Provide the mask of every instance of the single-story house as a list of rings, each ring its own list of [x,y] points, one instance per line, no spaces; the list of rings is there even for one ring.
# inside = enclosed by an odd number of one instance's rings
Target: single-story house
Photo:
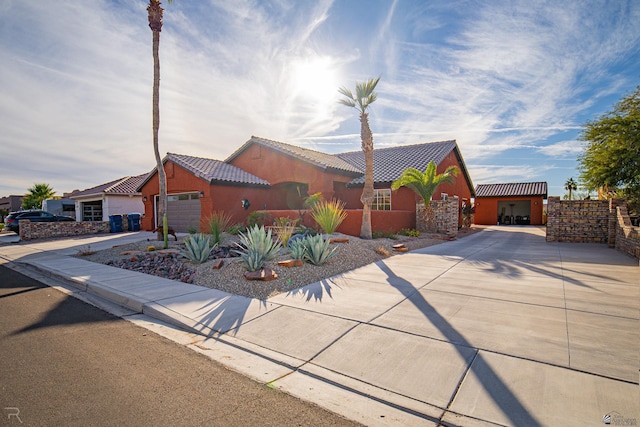
[[[296,211],[302,208],[304,200],[310,194],[321,193],[326,200],[334,198],[344,201],[346,210],[362,209],[360,198],[364,183],[364,156],[363,151],[329,154],[254,136],[223,161],[170,153],[162,160],[167,175],[168,217],[170,226],[180,232],[194,227],[206,230],[207,218],[215,211],[223,211],[232,216],[234,222],[244,222],[250,212],[257,210],[280,211]],[[445,194],[470,200],[474,192],[470,177],[455,140],[430,143],[374,149],[375,200],[372,207],[373,211],[402,211],[408,220],[402,227],[415,227],[416,195],[406,187],[392,193],[390,185],[409,166],[424,171],[430,160],[438,164],[438,174],[453,164],[462,171],[455,183],[441,186],[433,199],[439,199]],[[142,228],[149,231],[158,225],[157,214],[158,179],[155,168],[139,186],[145,208]],[[394,224],[388,224],[379,219],[378,229],[384,231],[394,228]],[[360,223],[352,227],[359,231]]]
[[[11,196],[1,197],[0,200],[0,210],[8,213],[20,210],[22,205],[22,200],[24,196],[16,195],[9,195]]]
[[[129,176],[121,178],[88,189],[74,191],[66,196],[75,202],[76,221],[109,221],[109,216],[135,213],[144,214],[144,206],[141,193],[137,189],[138,187],[148,174],[142,174],[137,176]]]
[[[543,225],[545,221],[544,214],[544,202],[547,198],[547,182],[526,182],[524,183],[484,184],[478,185],[475,190],[475,210],[474,223],[481,225],[510,224],[523,225]]]

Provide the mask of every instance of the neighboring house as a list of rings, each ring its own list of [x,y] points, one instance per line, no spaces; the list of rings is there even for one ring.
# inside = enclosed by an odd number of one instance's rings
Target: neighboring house
[[[76,221],[109,221],[109,216],[133,213],[144,213],[144,207],[141,193],[136,190],[148,174],[144,174],[137,176],[131,176],[125,177],[81,191],[74,191],[67,197],[75,202]]]
[[[76,219],[75,203],[73,200],[66,198],[57,198],[55,199],[51,199],[43,200],[41,209],[45,211],[58,216],[66,216]]]
[[[321,193],[326,200],[336,198],[345,202],[345,209],[362,209],[360,198],[364,182],[364,156],[361,151],[338,154],[328,154],[258,137],[252,137],[224,161],[194,157],[170,153],[162,160],[167,174],[168,212],[169,224],[178,231],[185,231],[189,228],[198,227],[205,230],[208,216],[215,211],[223,211],[232,216],[234,222],[243,222],[251,211],[260,210],[295,211],[302,208],[304,200],[310,194]],[[443,185],[433,199],[439,199],[442,193],[459,196],[461,200],[472,198],[473,186],[455,140],[374,150],[374,176],[376,197],[373,207],[374,211],[380,210],[408,212],[414,227],[417,197],[410,189],[402,188],[395,193],[390,190],[391,182],[399,177],[405,168],[414,167],[424,171],[430,160],[438,164],[438,174],[451,165],[459,166],[461,173],[454,184]],[[156,224],[158,185],[157,175],[154,169],[138,188],[143,196],[146,215],[142,224],[143,229],[153,229]]]
[[[483,184],[477,186],[475,192],[475,210],[474,223],[481,225],[493,225],[498,224],[513,225],[543,225],[545,221],[544,214],[544,202],[547,198],[547,182],[529,182],[525,183]]]
[[[0,198],[0,211],[12,212],[20,210],[21,208],[23,196],[13,195],[8,196]]]

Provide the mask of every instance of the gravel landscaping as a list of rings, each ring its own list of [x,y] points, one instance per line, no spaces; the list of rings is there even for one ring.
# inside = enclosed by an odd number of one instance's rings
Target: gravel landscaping
[[[212,256],[209,261],[202,264],[192,263],[179,254],[182,240],[170,242],[170,251],[161,251],[162,243],[154,240],[128,244],[89,254],[89,247],[81,251],[76,255],[86,260],[128,269],[193,284],[216,289],[235,294],[263,300],[280,293],[289,291],[397,254],[393,249],[394,245],[403,244],[409,251],[444,242],[439,236],[426,236],[414,237],[400,236],[396,239],[383,238],[370,240],[364,240],[353,236],[335,235],[330,237],[348,239],[348,243],[332,243],[331,247],[336,247],[336,255],[320,267],[305,262],[302,267],[286,267],[278,265],[277,262],[289,259],[288,250],[282,248],[276,260],[267,262],[265,266],[274,271],[278,277],[268,281],[251,281],[244,278],[245,269],[241,260],[229,253],[229,249],[234,247],[238,237],[225,234],[217,251],[223,265],[218,269],[214,268],[217,260]],[[474,232],[473,228],[463,230],[458,239]],[[158,250],[148,251],[152,245]]]

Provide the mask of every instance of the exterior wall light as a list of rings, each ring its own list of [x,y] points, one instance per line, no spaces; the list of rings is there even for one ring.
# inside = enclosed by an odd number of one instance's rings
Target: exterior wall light
[[[250,203],[247,199],[243,199],[241,202],[241,206],[246,210],[249,208],[250,204]]]

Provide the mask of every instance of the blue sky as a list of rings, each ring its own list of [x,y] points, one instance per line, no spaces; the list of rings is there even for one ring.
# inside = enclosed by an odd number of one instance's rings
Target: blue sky
[[[372,0],[300,1],[198,1],[176,0],[166,5],[161,40],[160,151],[223,159],[254,135],[331,153],[360,150],[358,112],[339,104],[337,87],[379,76],[378,99],[369,109],[375,147],[456,139],[475,185],[500,182],[548,181],[550,195],[564,195],[563,184],[569,177],[578,178],[577,159],[583,144],[577,140],[582,124],[610,110],[616,102],[640,83],[640,1],[444,1]],[[48,182],[58,193],[87,188],[124,176],[145,173],[154,167],[151,125],[152,55],[145,0],[82,1],[0,0],[0,171],[0,195],[23,194],[34,182]]]

